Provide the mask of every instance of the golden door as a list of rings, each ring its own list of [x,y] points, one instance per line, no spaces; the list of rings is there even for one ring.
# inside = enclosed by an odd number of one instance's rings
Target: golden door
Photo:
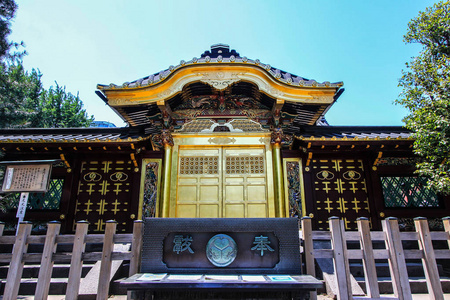
[[[218,218],[227,217],[248,218],[268,217],[266,160],[264,148],[217,147],[212,148],[180,148],[178,158],[178,168],[176,210],[176,216],[194,218],[201,217]]]

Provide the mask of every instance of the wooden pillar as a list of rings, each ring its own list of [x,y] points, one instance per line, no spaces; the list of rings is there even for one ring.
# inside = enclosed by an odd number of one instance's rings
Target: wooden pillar
[[[173,139],[171,135],[169,130],[162,130],[161,136],[162,142],[164,146],[164,161],[163,176],[162,199],[162,217],[169,217],[170,211],[170,189],[172,161],[172,149],[174,144]]]
[[[286,201],[284,191],[283,168],[282,164],[281,151],[281,143],[283,134],[281,129],[274,129],[271,136],[272,152],[273,165],[274,181],[275,200],[276,206],[275,208],[276,212],[276,217],[284,217],[288,216],[288,212],[286,211],[290,208],[286,205]]]

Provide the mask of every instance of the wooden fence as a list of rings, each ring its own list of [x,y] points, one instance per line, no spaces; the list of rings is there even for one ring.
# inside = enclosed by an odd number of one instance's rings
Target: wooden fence
[[[445,241],[450,244],[450,218],[443,218],[444,231],[430,233],[427,218],[414,218],[416,232],[400,232],[397,218],[388,218],[382,221],[383,231],[369,231],[369,221],[365,218],[357,219],[358,231],[345,232],[343,221],[336,217],[330,217],[329,222],[330,231],[311,231],[311,218],[302,218],[302,235],[304,246],[306,273],[315,276],[314,258],[332,258],[338,287],[337,299],[358,299],[353,297],[350,279],[349,259],[362,259],[367,295],[364,299],[380,299],[380,295],[375,264],[375,259],[381,259],[388,260],[394,294],[397,299],[408,300],[412,298],[406,263],[406,259],[421,259],[428,289],[429,299],[444,299],[436,259],[450,259],[450,249],[433,249],[432,241]],[[314,249],[314,240],[326,240],[331,241],[331,249]],[[418,249],[408,250],[403,250],[402,241],[415,241],[418,245]],[[347,242],[355,242],[360,244],[359,249],[347,249]],[[384,249],[373,249],[373,241],[385,243]]]
[[[113,260],[130,260],[130,275],[137,273],[139,264],[142,241],[143,222],[139,221],[134,222],[133,234],[116,234],[116,221],[106,221],[105,234],[88,234],[88,224],[85,220],[77,223],[75,235],[59,235],[60,225],[57,221],[49,223],[46,236],[35,236],[31,235],[32,224],[27,222],[20,223],[16,236],[0,236],[0,240],[0,244],[14,244],[12,253],[0,253],[0,263],[11,263],[7,276],[3,300],[17,299],[24,263],[40,263],[39,274],[35,294],[35,299],[47,299],[49,292],[52,271],[54,263],[70,263],[70,267],[65,299],[74,300],[78,298],[83,261],[101,261],[97,295],[97,299],[106,300],[108,296],[110,281],[111,265]],[[85,252],[85,246],[89,243],[103,243],[103,252]],[[113,252],[114,243],[122,244],[131,243],[131,250],[127,252]],[[54,252],[58,244],[73,244],[72,251],[67,253]],[[43,251],[39,253],[28,253],[27,249],[29,244],[43,244]],[[0,223],[0,235],[3,233],[4,225]]]
[[[350,282],[349,259],[362,259],[367,293],[366,299],[380,299],[375,263],[376,259],[388,260],[395,297],[402,300],[412,299],[411,291],[406,266],[406,259],[422,259],[430,299],[444,299],[437,266],[436,259],[450,259],[450,249],[433,249],[432,241],[439,240],[450,244],[450,218],[443,219],[445,231],[437,232],[430,232],[426,218],[415,218],[415,232],[400,232],[397,219],[389,217],[383,221],[383,231],[369,231],[369,221],[364,218],[358,219],[358,231],[345,232],[343,221],[333,216],[329,221],[330,231],[312,231],[311,218],[303,218],[300,234],[303,245],[306,273],[315,276],[315,259],[324,258],[332,259],[338,286],[338,299],[354,299]],[[17,299],[24,263],[41,263],[34,299],[47,299],[54,262],[70,263],[70,267],[66,292],[66,299],[77,299],[78,295],[83,261],[101,261],[97,298],[104,300],[108,298],[110,281],[111,265],[113,260],[130,260],[130,275],[138,273],[142,244],[143,222],[135,221],[133,234],[116,234],[116,221],[107,221],[104,234],[87,234],[88,222],[77,222],[75,235],[59,235],[60,224],[56,222],[49,222],[46,236],[31,236],[31,223],[21,222],[16,236],[2,236],[4,226],[0,223],[0,245],[13,244],[12,253],[0,253],[0,263],[10,263],[3,299]],[[103,252],[87,252],[84,247],[89,243],[103,243]],[[314,249],[315,240],[331,241],[331,249]],[[131,243],[130,252],[114,252],[114,244],[123,244]],[[403,250],[402,241],[415,241],[418,245],[417,250]],[[56,252],[57,244],[73,244],[72,250],[66,253]],[[27,249],[30,244],[43,244],[43,250],[39,253],[29,253]],[[373,241],[385,243],[384,249],[373,249]],[[359,243],[359,249],[347,249],[347,242]],[[312,293],[313,300],[317,294]]]

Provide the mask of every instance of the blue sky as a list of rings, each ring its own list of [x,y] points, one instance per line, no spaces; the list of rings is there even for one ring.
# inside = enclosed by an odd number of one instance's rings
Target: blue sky
[[[319,81],[344,81],[345,92],[327,113],[326,117],[331,125],[403,125],[401,120],[408,112],[393,102],[402,90],[396,86],[406,62],[421,51],[419,45],[405,45],[403,39],[409,20],[435,2],[424,0],[366,1],[362,0],[346,1],[319,0],[315,1],[252,1],[248,0],[208,1],[166,1],[40,0],[17,0],[19,7],[12,29],[11,40],[25,42],[28,55],[23,59],[26,69],[37,68],[42,72],[45,88],[58,83],[74,94],[78,92],[89,114],[93,114],[96,120],[110,121],[119,126],[125,125],[120,118],[95,95],[96,84],[120,84],[155,73],[186,60],[198,57],[214,43],[227,43],[240,54],[294,74]]]

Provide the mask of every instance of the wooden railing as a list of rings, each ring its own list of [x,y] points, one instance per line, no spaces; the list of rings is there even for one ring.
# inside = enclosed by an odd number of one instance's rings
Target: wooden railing
[[[35,236],[31,235],[32,224],[27,222],[20,223],[16,236],[0,236],[0,243],[4,245],[8,244],[13,245],[12,253],[0,253],[0,263],[10,263],[3,296],[3,300],[17,299],[24,263],[40,263],[39,274],[34,299],[47,299],[50,285],[53,267],[55,263],[70,263],[69,275],[66,290],[66,299],[78,299],[80,282],[82,273],[83,261],[101,261],[97,296],[98,300],[108,299],[112,260],[130,260],[130,275],[137,273],[139,264],[142,244],[142,236],[143,224],[140,220],[134,223],[133,234],[116,234],[116,221],[106,221],[105,234],[88,234],[88,222],[82,221],[77,223],[75,235],[59,235],[60,224],[56,222],[49,222],[46,236]],[[103,252],[85,252],[85,246],[90,243],[103,243]],[[131,242],[131,250],[124,252],[113,252],[114,244],[126,244]],[[27,249],[30,244],[43,244],[43,250],[39,253],[28,253]],[[58,244],[73,244],[72,252],[55,252]],[[4,225],[0,223],[0,235],[3,233]]]
[[[314,259],[323,258],[332,258],[338,287],[337,299],[357,299],[352,294],[349,266],[349,259],[362,259],[367,296],[363,299],[380,299],[380,295],[376,268],[374,259],[383,259],[388,261],[395,299],[408,300],[412,298],[406,263],[406,259],[421,259],[430,299],[444,299],[442,287],[440,281],[436,259],[450,259],[450,249],[433,249],[432,241],[445,241],[450,244],[450,218],[443,218],[445,231],[439,232],[430,232],[426,218],[415,218],[415,232],[400,232],[396,218],[388,218],[382,221],[383,231],[370,231],[369,219],[363,218],[357,219],[358,231],[345,232],[343,221],[336,217],[330,217],[329,222],[329,232],[311,230],[311,218],[303,218],[301,234],[303,241],[305,257],[306,273],[315,276]],[[326,240],[331,242],[331,249],[314,249],[314,240]],[[418,245],[418,249],[409,250],[403,249],[402,241],[415,241]],[[359,249],[347,249],[347,242],[360,243]],[[384,242],[384,249],[373,249],[373,242]]]
[[[312,231],[311,219],[303,217],[300,235],[304,250],[306,273],[315,276],[315,259],[326,258],[333,260],[338,289],[338,299],[354,299],[350,282],[349,259],[361,259],[363,265],[367,297],[380,300],[375,260],[382,259],[388,261],[395,298],[402,299],[412,299],[406,264],[407,259],[422,259],[430,299],[444,299],[437,266],[436,259],[450,259],[450,251],[447,246],[443,249],[433,249],[432,241],[442,241],[446,244],[450,244],[450,218],[443,219],[445,231],[437,232],[430,232],[426,218],[415,218],[416,232],[400,232],[397,219],[389,218],[383,221],[383,231],[370,231],[369,221],[364,218],[357,219],[358,231],[345,231],[343,221],[333,216],[329,221],[330,231]],[[70,267],[66,292],[66,299],[77,299],[78,295],[83,261],[101,261],[97,299],[108,299],[112,260],[130,260],[130,276],[138,272],[142,245],[143,224],[140,220],[134,223],[133,234],[116,234],[116,221],[107,221],[104,234],[88,234],[88,222],[77,222],[75,235],[63,235],[59,234],[60,224],[56,222],[49,222],[46,236],[41,235],[37,236],[31,235],[31,224],[26,222],[20,223],[17,236],[2,236],[4,225],[0,224],[0,245],[13,245],[11,253],[0,253],[0,263],[9,264],[3,299],[17,299],[24,263],[41,264],[34,299],[47,299],[51,280],[52,269],[55,263],[70,263]],[[318,240],[330,241],[332,249],[315,249],[313,243]],[[86,252],[86,245],[92,243],[102,243],[102,252]],[[418,245],[417,250],[403,250],[402,241],[415,241]],[[131,250],[124,252],[114,252],[114,244],[127,244],[131,243]],[[42,244],[44,249],[38,253],[28,253],[28,246],[32,244]],[[72,244],[71,251],[64,252],[56,251],[58,244]],[[373,242],[385,244],[384,249],[373,249]],[[348,241],[352,243],[352,249],[347,248]],[[359,249],[353,249],[354,244],[359,244]],[[313,300],[317,295],[312,291]]]

